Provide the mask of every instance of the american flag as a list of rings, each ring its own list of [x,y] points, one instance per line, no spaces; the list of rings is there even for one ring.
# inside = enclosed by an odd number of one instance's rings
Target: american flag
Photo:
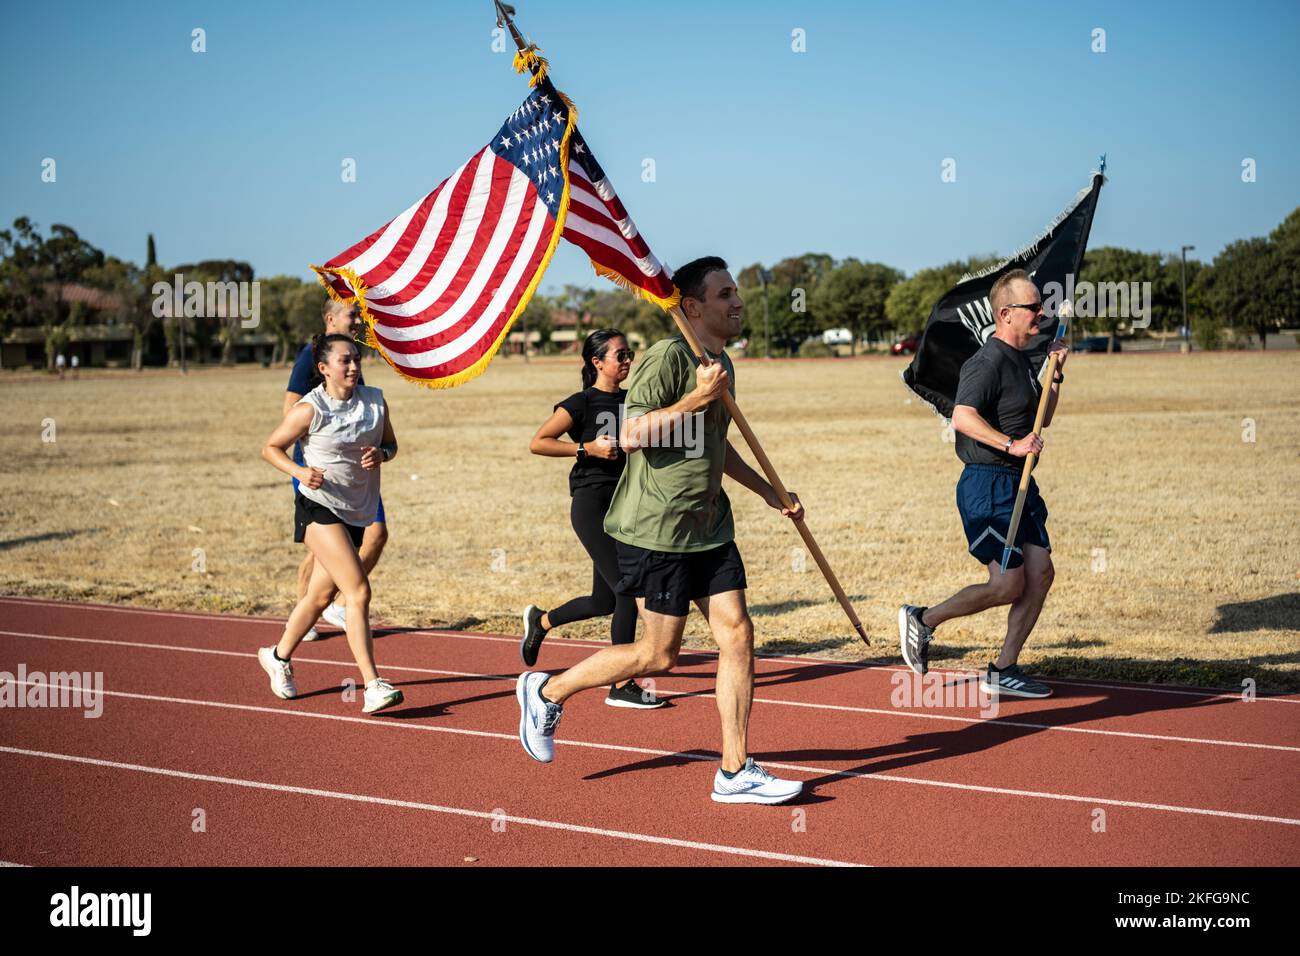
[[[315,269],[334,297],[359,300],[369,329],[368,341],[403,377],[429,387],[452,387],[483,372],[535,291],[562,235],[585,250],[599,273],[668,308],[677,300],[669,272],[650,251],[576,128],[576,109],[544,79],[483,148],[436,188],[380,229]]]
[[[563,237],[586,251],[597,273],[668,309],[679,299],[669,271],[651,252],[580,133],[575,128],[569,151],[570,202]]]

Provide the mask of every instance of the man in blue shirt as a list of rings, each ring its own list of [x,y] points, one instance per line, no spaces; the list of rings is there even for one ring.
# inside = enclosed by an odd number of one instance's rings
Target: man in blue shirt
[[[299,352],[288,383],[281,416],[287,414],[297,401],[320,384],[322,380],[313,361],[313,346],[308,342]],[[323,308],[324,334],[345,334],[357,339],[363,325],[360,307],[356,302],[341,302],[327,298]],[[368,576],[378,562],[388,538],[384,505],[381,497],[375,522],[367,527],[358,554]],[[298,600],[304,596],[314,567],[314,557],[308,550],[298,570]],[[344,607],[335,601],[321,615],[325,621],[342,629],[346,628]],[[300,445],[295,443],[293,459],[298,465],[305,465]],[[308,641],[315,640],[318,635],[313,627],[303,639]],[[294,477],[293,484],[296,493],[299,481]],[[358,384],[364,384],[364,376],[358,376]]]

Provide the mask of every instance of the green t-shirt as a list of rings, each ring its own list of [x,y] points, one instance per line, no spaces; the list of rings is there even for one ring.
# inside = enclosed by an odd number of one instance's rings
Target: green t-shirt
[[[651,437],[651,446],[629,453],[603,525],[607,533],[624,543],[655,551],[681,553],[709,550],[734,540],[734,526],[729,501],[721,486],[730,416],[720,399],[679,425],[661,440]],[[627,419],[672,406],[694,389],[697,361],[681,335],[657,342],[645,354],[629,377],[624,408]],[[735,395],[734,366],[724,351],[720,358],[731,379],[729,390]]]

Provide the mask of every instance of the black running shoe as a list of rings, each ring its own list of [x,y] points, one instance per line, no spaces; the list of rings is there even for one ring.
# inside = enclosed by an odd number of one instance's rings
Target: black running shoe
[[[908,667],[921,676],[928,672],[929,645],[933,638],[934,629],[922,624],[922,616],[927,608],[908,605],[902,605],[898,615],[899,638],[904,660]]]
[[[548,631],[539,624],[544,612],[532,604],[523,611],[524,634],[520,644],[520,650],[521,658],[528,667],[535,666],[541,645]]]
[[[1052,692],[1049,686],[1028,676],[1015,664],[1000,670],[990,663],[985,676],[981,682],[981,689],[987,694],[1001,694],[1031,698],[1044,698],[1050,696]]]
[[[637,685],[635,681],[630,681],[621,687],[611,687],[605,702],[608,706],[638,709],[654,709],[664,706],[666,701],[658,699],[652,691],[645,690]]]

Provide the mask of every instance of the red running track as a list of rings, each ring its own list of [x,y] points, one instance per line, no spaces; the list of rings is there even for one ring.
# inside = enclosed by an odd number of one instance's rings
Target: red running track
[[[403,707],[367,718],[341,685],[359,677],[341,633],[299,648],[294,664],[301,698],[287,702],[272,697],[254,652],[278,639],[282,620],[0,598],[0,670],[38,682],[51,672],[103,673],[102,714],[94,719],[71,707],[0,710],[0,862],[42,865],[776,865],[1295,865],[1300,862],[1300,700],[1293,696],[1244,701],[1232,693],[1062,680],[1047,701],[1005,700],[988,720],[971,708],[896,705],[902,667],[866,667],[811,659],[759,659],[750,747],[765,766],[806,781],[801,801],[780,807],[718,805],[708,799],[718,740],[711,653],[686,652],[675,670],[655,682],[672,705],[650,713],[607,708],[593,691],[568,705],[553,765],[534,764],[518,745],[514,678],[521,669],[514,637],[381,627],[375,648],[381,671],[406,692]],[[563,669],[601,645],[550,639],[539,664]]]

